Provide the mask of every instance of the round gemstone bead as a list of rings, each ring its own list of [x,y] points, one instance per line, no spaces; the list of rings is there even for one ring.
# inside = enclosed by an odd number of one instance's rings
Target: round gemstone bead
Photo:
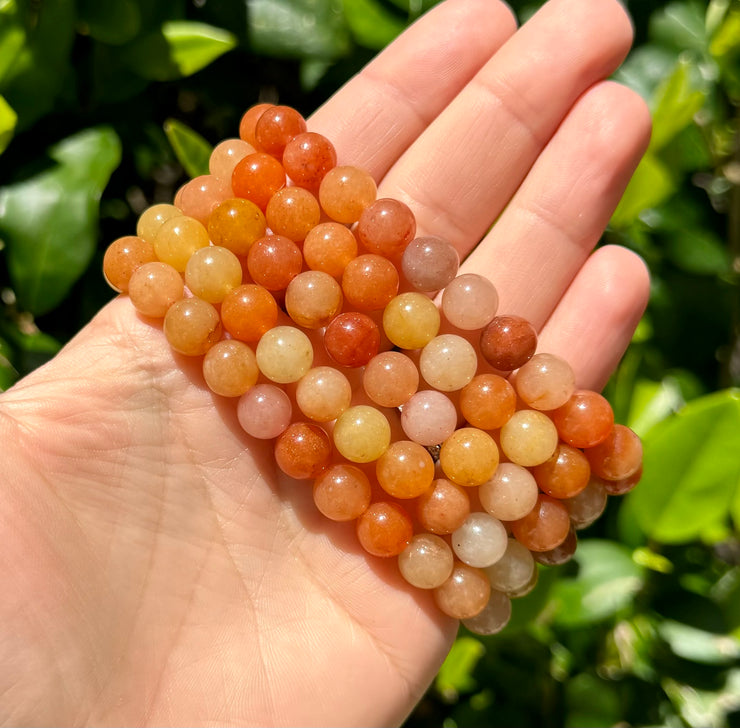
[[[138,312],[145,316],[157,318],[162,318],[172,304],[184,296],[184,284],[181,274],[168,264],[157,262],[150,262],[144,264],[135,270],[129,281],[128,293],[132,304]]]
[[[206,226],[213,209],[224,200],[233,196],[229,181],[218,178],[209,174],[195,177],[184,185],[181,189],[178,204],[184,215],[194,218]]]
[[[241,118],[239,128],[239,134],[240,138],[254,147],[257,144],[255,134],[257,121],[265,111],[274,105],[270,103],[260,103],[249,108]]]
[[[444,290],[441,303],[442,312],[447,320],[454,326],[460,329],[467,330],[479,329],[487,325],[493,318],[498,307],[499,298],[496,289],[489,279],[477,274],[462,274],[450,282]]]
[[[329,436],[321,427],[315,424],[306,422],[293,422],[277,437],[274,447],[274,453],[276,464],[287,475],[295,479],[305,479],[317,477],[331,462],[332,446]]]
[[[368,478],[362,470],[352,465],[340,463],[329,466],[317,476],[313,486],[313,497],[318,510],[325,516],[335,521],[350,521],[356,519],[369,507],[371,500],[371,486]]]
[[[465,620],[475,616],[483,610],[489,600],[491,589],[488,579],[484,571],[460,562],[456,562],[451,575],[442,585],[434,589],[434,600],[442,612],[453,618]]]
[[[274,439],[290,425],[292,414],[292,407],[290,399],[283,389],[271,384],[257,384],[238,399],[237,414],[240,425],[250,436],[260,439]]]
[[[249,273],[255,283],[262,286],[270,291],[282,291],[301,272],[303,261],[300,249],[292,240],[280,235],[268,235],[256,241],[250,248],[247,257],[247,265]]]
[[[401,254],[414,237],[416,229],[416,222],[413,214],[409,207],[402,202],[394,199],[383,198],[375,201],[365,208],[360,215],[355,232],[359,241],[367,251],[389,258],[393,258]]]
[[[333,144],[323,135],[308,131],[297,135],[287,143],[283,152],[282,162],[287,174],[296,185],[312,190],[317,190],[323,178],[329,170],[336,166],[337,156]]]
[[[207,230],[213,244],[219,246],[227,248],[236,255],[245,256],[255,241],[265,236],[266,230],[266,219],[261,209],[248,199],[232,198],[223,201],[213,210],[209,218]]]
[[[584,448],[592,447],[605,440],[611,432],[614,422],[614,414],[610,403],[601,395],[595,392],[587,390],[579,390],[574,392],[568,401],[560,407],[549,413],[562,439],[573,447]]]
[[[583,452],[564,443],[559,443],[553,455],[543,463],[532,468],[532,472],[540,489],[549,495],[556,498],[569,498],[575,496],[585,488],[590,478],[590,466]]]
[[[390,425],[387,419],[378,409],[365,405],[357,405],[348,408],[338,417],[333,430],[334,444],[341,455],[351,462],[364,463],[371,462],[378,459],[389,447],[391,435]]]
[[[277,321],[278,311],[277,303],[271,293],[261,286],[254,284],[243,284],[226,295],[221,306],[221,316],[224,327],[232,337],[251,343],[255,343],[269,330],[274,327]]]
[[[234,339],[226,339],[218,342],[211,347],[206,354],[203,361],[203,373],[206,383],[213,392],[219,395],[229,397],[238,397],[245,393],[256,384],[259,374],[255,355],[251,348],[242,342]]]
[[[211,303],[220,303],[229,292],[242,284],[242,268],[239,260],[234,253],[224,247],[216,246],[208,246],[195,251],[186,264],[185,273],[185,282],[193,294]]]
[[[497,444],[490,435],[484,431],[474,428],[459,428],[443,442],[440,451],[439,459],[440,465],[447,478],[460,485],[468,487],[480,485],[492,477],[499,463],[499,454]]]
[[[356,222],[359,218],[363,210],[376,200],[377,188],[375,181],[369,173],[356,167],[350,166],[337,166],[327,172],[321,182],[319,189],[319,200],[322,208],[331,219],[337,222],[348,224]]]
[[[231,184],[233,192],[236,197],[245,198],[251,201],[261,209],[265,210],[270,199],[276,192],[284,187],[286,183],[285,171],[279,161],[268,154],[258,152],[246,156],[237,163],[232,174]]]
[[[480,486],[478,492],[481,504],[485,510],[493,516],[503,521],[517,520],[528,514],[535,506],[539,492],[536,480],[529,470],[513,463],[500,463],[492,477]]]
[[[558,443],[558,436],[556,428],[550,419],[544,413],[534,410],[518,410],[502,427],[500,431],[500,442],[502,450],[508,459],[517,464],[527,467],[538,465],[546,461],[553,454]]]
[[[211,304],[196,297],[181,299],[168,308],[163,321],[163,330],[166,338],[171,347],[179,353],[190,356],[196,356],[204,354],[221,338],[222,329],[218,312]]]
[[[167,220],[173,217],[177,217],[183,214],[182,210],[174,205],[161,203],[154,205],[146,209],[138,219],[136,229],[136,235],[145,240],[152,242],[162,224]]]
[[[341,277],[346,267],[357,255],[358,249],[357,242],[351,230],[344,225],[336,222],[326,222],[315,226],[306,236],[303,246],[303,253],[306,264],[310,269],[322,271],[336,278]]]
[[[399,281],[398,273],[394,265],[387,259],[378,255],[366,254],[357,257],[347,263],[342,276],[342,290],[349,305],[357,309],[370,311],[383,309],[398,293]]]
[[[538,563],[548,566],[557,566],[565,564],[573,558],[577,548],[577,536],[575,530],[572,525],[564,541],[553,549],[546,551],[537,551],[533,552],[533,556]]]
[[[311,192],[300,187],[290,186],[277,191],[268,202],[265,213],[268,226],[274,234],[284,236],[295,242],[303,241],[306,236],[320,221],[321,213],[318,201]]]
[[[276,326],[263,334],[256,347],[256,358],[260,371],[269,379],[278,383],[285,383],[296,382],[308,372],[313,362],[313,347],[305,333],[296,327],[288,326]]]
[[[165,220],[159,228],[154,238],[153,244],[156,256],[161,261],[169,264],[180,272],[184,272],[189,259],[196,250],[206,247],[210,244],[207,230],[199,221],[191,217],[182,215]]]
[[[476,376],[460,390],[460,409],[464,417],[472,426],[487,430],[499,429],[509,420],[516,410],[516,393],[511,384],[504,378],[496,374],[484,373]]]
[[[489,636],[501,632],[510,620],[512,611],[511,601],[508,595],[492,588],[488,602],[482,611],[474,617],[463,620],[463,625],[470,631],[478,635]]]
[[[557,547],[567,538],[571,523],[567,508],[560,501],[544,494],[540,494],[534,509],[524,517],[509,524],[515,538],[531,551],[549,551]]]
[[[465,563],[471,566],[482,568],[492,565],[504,555],[508,542],[508,536],[505,528],[501,522],[487,513],[479,512],[474,512],[469,515],[461,526],[452,533],[451,538],[452,547],[456,556]]]
[[[408,438],[425,446],[433,446],[441,443],[451,436],[457,424],[457,412],[454,405],[447,396],[440,392],[433,390],[422,390],[411,396],[403,406],[401,417],[401,425]]]
[[[527,321],[521,317],[509,315],[495,316],[486,327],[482,330],[480,338],[480,351],[485,360],[493,367],[501,371],[510,371],[519,368],[534,355],[537,344],[537,334],[533,326]]]
[[[429,489],[434,478],[434,462],[428,451],[421,445],[415,442],[406,440],[398,440],[390,444],[389,448],[376,460],[376,476],[379,484],[391,496],[404,499],[417,497]]]
[[[586,449],[585,453],[594,474],[607,480],[617,481],[625,479],[637,472],[641,468],[643,451],[640,439],[630,428],[620,424],[615,424],[606,439],[593,447]]]
[[[575,389],[575,374],[567,361],[555,355],[546,353],[535,354],[535,355],[518,370],[515,381],[515,387],[519,396],[528,406],[538,410],[552,410],[563,405],[569,400]]]
[[[296,389],[296,403],[305,416],[319,422],[328,422],[335,419],[350,406],[352,391],[350,383],[345,375],[334,367],[321,366],[309,370],[298,382]]]
[[[394,344],[400,348],[410,350],[422,348],[437,335],[440,325],[440,313],[432,300],[422,293],[410,292],[398,295],[388,303],[383,313],[383,327],[387,337]]]
[[[574,527],[579,530],[587,527],[596,521],[602,514],[607,507],[608,494],[602,480],[596,477],[591,477],[585,488],[579,493],[562,501],[567,508]]]
[[[128,290],[130,279],[135,270],[145,263],[153,262],[157,260],[152,243],[142,238],[134,236],[126,236],[117,239],[109,245],[105,252],[103,260],[103,273],[109,285],[116,291],[124,292]]]
[[[419,372],[413,361],[407,356],[399,352],[391,351],[379,353],[368,362],[363,373],[363,386],[366,393],[371,400],[382,407],[399,407],[409,400],[417,390],[419,382]]]
[[[612,480],[603,480],[604,486],[608,495],[618,496],[623,495],[630,491],[638,484],[642,477],[642,464],[635,473],[620,479]]]
[[[256,121],[254,129],[255,147],[279,159],[281,158],[286,145],[296,136],[306,131],[306,122],[300,113],[291,107],[280,105],[274,105],[264,110]]]
[[[461,487],[444,478],[433,480],[432,486],[417,498],[417,517],[423,528],[437,534],[447,534],[451,533],[461,526],[470,513],[470,501],[467,492]]]
[[[376,323],[367,315],[357,312],[347,312],[336,316],[325,329],[324,336],[325,349],[333,361],[345,367],[357,367],[364,366],[378,353],[380,345],[380,332]]]
[[[398,560],[399,570],[404,579],[417,588],[432,589],[442,585],[451,575],[454,563],[452,551],[447,543],[441,538],[433,534],[418,534],[412,537],[408,545],[399,555]]]
[[[401,265],[403,273],[409,282],[418,292],[433,292],[443,289],[454,279],[459,267],[459,255],[453,245],[448,241],[438,237],[428,236],[413,239],[403,252]]]
[[[421,374],[428,384],[438,390],[448,392],[460,389],[469,383],[475,375],[477,367],[477,355],[474,348],[466,339],[454,334],[443,334],[432,339],[422,350],[420,357],[419,366]]]
[[[285,294],[285,307],[288,314],[295,323],[307,329],[317,329],[326,326],[337,314],[341,309],[343,301],[342,290],[336,280],[326,273],[319,271],[304,271],[291,280],[287,287]]]
[[[536,569],[536,564],[531,551],[513,538],[508,538],[507,546],[505,552],[501,558],[485,570],[491,584],[491,588],[507,594],[517,594],[529,585]]]
[[[356,530],[359,542],[366,551],[374,556],[385,557],[398,556],[408,545],[413,535],[413,525],[405,509],[396,503],[379,501],[371,504],[357,520]]]

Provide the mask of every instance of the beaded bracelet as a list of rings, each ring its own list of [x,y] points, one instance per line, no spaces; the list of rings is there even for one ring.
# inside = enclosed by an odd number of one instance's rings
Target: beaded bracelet
[[[511,617],[511,599],[533,590],[538,566],[566,563],[576,551],[576,531],[593,523],[605,509],[607,496],[625,494],[641,479],[642,445],[633,430],[616,423],[609,401],[596,392],[576,389],[574,371],[562,357],[537,352],[537,332],[523,317],[497,314],[498,294],[489,279],[473,273],[459,275],[457,249],[440,237],[417,237],[414,213],[401,201],[377,198],[376,182],[365,170],[337,164],[335,148],[325,136],[307,131],[304,118],[290,107],[262,104],[249,109],[240,122],[239,138],[225,140],[212,151],[209,174],[193,179],[179,190],[172,205],[154,204],[139,217],[136,234],[115,240],[104,253],[104,275],[113,289],[127,294],[141,316],[163,319],[163,332],[173,351],[202,359],[203,380],[216,395],[234,399],[239,422],[249,437],[273,441],[275,463],[288,478],[313,481],[313,499],[320,512],[333,521],[354,521],[359,542],[370,555],[397,558],[401,576],[415,587],[432,590],[439,609],[481,635],[497,633]],[[439,307],[432,297],[442,291]]]

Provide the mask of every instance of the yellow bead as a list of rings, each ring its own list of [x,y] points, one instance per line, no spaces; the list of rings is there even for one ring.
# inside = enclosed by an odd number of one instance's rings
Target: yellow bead
[[[494,474],[499,462],[499,454],[497,445],[489,434],[476,428],[467,427],[456,430],[442,445],[440,452],[440,465],[447,478],[459,485],[466,486],[478,486],[487,481]]]
[[[359,405],[351,407],[344,411],[336,421],[333,431],[333,436],[335,445],[342,456],[351,461],[360,463],[376,461],[389,447],[391,434],[389,422],[379,410],[366,405]]]
[[[440,315],[437,307],[431,299],[422,293],[410,292],[398,295],[387,304],[383,314],[383,326],[386,334],[390,341],[400,348],[410,350],[422,348],[437,335],[440,325]]]

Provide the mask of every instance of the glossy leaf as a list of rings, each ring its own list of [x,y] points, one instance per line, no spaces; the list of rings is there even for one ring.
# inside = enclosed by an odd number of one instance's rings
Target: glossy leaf
[[[472,674],[478,662],[485,653],[485,649],[481,641],[473,637],[463,636],[456,640],[437,675],[435,687],[444,697],[453,698],[462,693],[469,692],[477,686]]]
[[[98,208],[101,194],[120,159],[120,142],[114,131],[106,127],[86,129],[60,142],[49,150],[50,166],[36,175],[0,189],[0,236],[5,240],[8,268],[20,308],[36,315],[49,311],[59,304],[88,265],[95,249],[98,237]]]
[[[16,62],[18,54],[26,40],[26,33],[21,19],[17,0],[7,0],[0,4],[0,89],[4,80],[9,71]]]
[[[642,159],[628,185],[611,219],[610,224],[617,228],[624,227],[634,222],[643,211],[657,206],[666,200],[674,191],[676,187],[676,181],[671,171],[658,158],[651,154],[647,154]]]
[[[628,497],[641,529],[650,537],[666,543],[685,543],[698,537],[703,529],[728,518],[732,501],[736,494],[740,478],[740,390],[724,390],[691,401],[679,412],[653,428],[644,438],[644,472],[642,482]]]
[[[209,159],[213,148],[205,138],[183,123],[174,119],[168,119],[164,124],[164,131],[178,160],[191,178],[209,173]]]
[[[235,36],[227,31],[207,24],[183,20],[164,22],[159,31],[147,35],[126,47],[125,57],[128,64],[143,78],[160,81],[170,80],[194,74],[236,46],[237,41]]]
[[[366,47],[376,50],[382,49],[403,31],[406,24],[405,20],[399,16],[390,12],[382,5],[374,0],[343,0],[345,16],[352,33],[357,42]]]
[[[666,255],[678,267],[688,272],[703,275],[717,275],[729,272],[731,263],[729,254],[722,241],[710,230],[698,228],[675,231],[670,234],[666,243]]]
[[[687,49],[695,50],[701,52],[706,50],[708,41],[705,20],[706,4],[690,0],[681,2],[675,2],[658,11],[652,16],[650,26],[650,34],[652,39],[665,46],[672,47],[680,51]]]
[[[659,624],[658,629],[659,634],[668,644],[674,654],[684,659],[700,663],[713,665],[730,664],[740,659],[740,639],[729,635],[719,635],[695,627],[671,620],[664,620]]]
[[[632,560],[630,550],[621,545],[611,541],[592,539],[580,541],[573,560],[580,566],[577,577],[561,579],[552,588],[550,608],[554,611],[554,624],[565,627],[576,627],[599,622],[616,614],[631,602],[636,592],[642,587],[643,569]]]
[[[251,48],[256,53],[276,57],[300,58],[313,57],[333,59],[345,54],[350,50],[350,39],[341,11],[340,0],[250,0],[248,16],[248,35]]]
[[[0,155],[10,142],[13,136],[17,121],[17,115],[11,106],[5,100],[1,95],[0,98]]]

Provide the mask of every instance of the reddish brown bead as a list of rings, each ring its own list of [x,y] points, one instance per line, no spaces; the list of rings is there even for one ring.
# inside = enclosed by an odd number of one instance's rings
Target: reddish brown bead
[[[255,282],[270,291],[277,291],[284,290],[288,285],[301,271],[303,260],[301,252],[297,245],[288,238],[278,235],[268,235],[256,241],[249,250],[247,258],[247,265],[249,273]]]
[[[331,463],[332,445],[328,435],[320,426],[306,422],[294,422],[277,438],[274,448],[276,462],[282,471],[290,477],[297,479],[315,478]]]
[[[365,208],[359,218],[356,233],[358,239],[368,252],[391,258],[400,255],[415,236],[416,222],[413,214],[407,205],[397,200],[385,198],[380,198]]]
[[[582,491],[588,484],[590,476],[590,465],[583,452],[564,443],[560,443],[551,457],[543,463],[533,467],[531,471],[535,478],[540,489],[547,494],[556,498],[568,498],[573,497]]]
[[[551,550],[542,552],[532,552],[535,560],[539,563],[549,566],[558,566],[566,563],[571,560],[575,553],[577,548],[577,537],[575,529],[571,527],[564,541],[558,546]]]
[[[337,156],[333,144],[323,135],[313,132],[304,132],[296,136],[287,143],[284,150],[282,160],[286,173],[296,185],[312,190],[317,190],[323,178],[328,171],[336,166]]]
[[[363,310],[381,310],[398,294],[399,280],[398,273],[394,265],[386,258],[372,254],[366,254],[353,259],[345,267],[342,278],[342,288],[345,299],[351,306]]]
[[[502,315],[494,318],[481,332],[480,343],[481,354],[490,365],[501,371],[509,371],[517,369],[529,360],[534,354],[537,344],[537,334],[533,326],[522,317],[507,315]]]
[[[642,444],[639,437],[629,428],[620,424],[615,424],[606,439],[594,447],[586,449],[585,453],[594,474],[606,480],[621,481],[635,474],[640,468],[642,464]]]
[[[257,153],[248,155],[238,162],[234,169],[232,176],[232,189],[236,197],[245,198],[251,201],[264,211],[272,195],[285,186],[286,182],[285,172],[280,162],[270,155],[263,153]]]
[[[557,428],[560,438],[574,447],[583,448],[590,448],[603,441],[610,433],[615,420],[611,404],[601,395],[595,392],[587,390],[577,390],[564,405],[548,413]]]
[[[255,147],[256,143],[255,132],[256,125],[259,119],[265,111],[274,105],[270,103],[260,103],[249,108],[241,118],[239,128],[239,134],[240,138]]]
[[[463,487],[457,485],[446,479],[438,479],[433,481],[432,486],[417,499],[417,516],[422,526],[427,530],[437,534],[449,534],[459,528],[470,514],[470,502],[468,494]]]
[[[629,492],[638,484],[642,477],[643,469],[641,465],[636,472],[629,476],[618,480],[609,480],[599,479],[608,495],[617,496],[623,495]]]
[[[356,528],[359,541],[363,548],[369,553],[376,556],[385,557],[397,556],[407,546],[413,535],[413,524],[406,510],[396,503],[380,501],[371,504],[367,510],[358,518]]]
[[[547,495],[541,493],[533,510],[523,518],[509,523],[514,537],[528,549],[539,552],[549,551],[556,548],[567,538],[571,524],[568,510],[562,502]]]
[[[338,364],[348,367],[358,367],[366,365],[379,351],[380,343],[380,332],[376,323],[367,315],[357,312],[348,312],[336,316],[326,328],[324,336],[324,343],[328,354]]]
[[[282,157],[285,147],[294,137],[306,131],[306,122],[300,113],[291,107],[279,105],[270,107],[261,114],[255,125],[255,147],[279,159]]]

